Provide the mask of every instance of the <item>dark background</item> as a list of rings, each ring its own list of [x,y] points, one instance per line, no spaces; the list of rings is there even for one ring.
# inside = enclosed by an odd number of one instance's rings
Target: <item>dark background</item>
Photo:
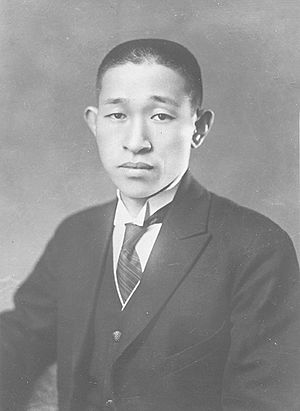
[[[300,32],[299,28],[300,8],[298,1],[260,0],[247,1],[179,0],[51,0],[1,0],[0,5],[1,76],[0,91],[1,108],[0,219],[0,309],[10,305],[12,292],[28,273],[57,225],[65,216],[81,208],[107,200],[114,195],[114,188],[106,176],[98,159],[95,143],[84,122],[82,114],[85,106],[95,103],[94,86],[97,67],[104,54],[113,46],[125,40],[142,37],[161,37],[181,42],[195,54],[202,66],[204,83],[204,106],[214,109],[216,116],[215,124],[205,144],[193,154],[191,168],[200,181],[210,189],[267,215],[278,223],[289,233],[299,251],[298,186],[298,142],[300,59],[299,48]]]

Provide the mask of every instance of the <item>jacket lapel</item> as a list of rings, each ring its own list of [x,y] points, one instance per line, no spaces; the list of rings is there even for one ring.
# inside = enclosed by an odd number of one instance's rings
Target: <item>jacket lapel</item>
[[[188,273],[210,239],[210,235],[207,231],[207,224],[210,201],[209,193],[187,174],[180,186],[168,214],[165,219],[143,275],[141,283],[123,312],[123,334],[116,351],[115,360],[130,345],[153,318],[159,313]]]
[[[76,319],[74,335],[72,343],[73,359],[73,370],[79,363],[81,358],[84,356],[83,347],[89,347],[89,329],[95,306],[99,288],[101,281],[101,268],[104,262],[107,249],[111,235],[113,224],[114,213],[116,205],[116,201],[110,203],[100,207],[95,210],[96,216],[94,215],[90,218],[86,232],[81,240],[81,244],[84,244],[84,259],[77,258],[78,265],[75,269],[76,273],[74,280],[72,297],[73,318]]]

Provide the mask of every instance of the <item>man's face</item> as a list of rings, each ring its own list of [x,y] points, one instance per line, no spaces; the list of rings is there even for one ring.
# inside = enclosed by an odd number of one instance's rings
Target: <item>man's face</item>
[[[128,63],[109,69],[103,77],[98,109],[95,116],[95,125],[94,130],[100,155],[103,165],[113,182],[121,191],[123,198],[138,199],[150,197],[167,186],[188,167],[192,137],[195,127],[196,115],[192,110],[189,98],[185,89],[185,82],[182,76],[174,70],[158,64],[145,63],[137,65],[132,63]]]

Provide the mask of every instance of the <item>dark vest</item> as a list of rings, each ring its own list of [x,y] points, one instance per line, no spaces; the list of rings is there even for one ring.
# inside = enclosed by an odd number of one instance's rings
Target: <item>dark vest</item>
[[[87,398],[87,403],[92,407],[89,409],[106,409],[108,404],[112,404],[113,397],[111,376],[112,368],[112,357],[121,334],[122,326],[122,317],[121,304],[118,297],[114,281],[113,268],[113,261],[112,242],[110,241],[104,266],[103,279],[99,292],[95,311],[94,322],[94,343],[89,371],[90,387]]]

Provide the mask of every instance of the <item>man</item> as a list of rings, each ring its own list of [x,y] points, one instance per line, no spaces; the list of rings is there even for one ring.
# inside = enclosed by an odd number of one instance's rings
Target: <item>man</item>
[[[199,147],[213,123],[213,112],[202,109],[202,83],[199,65],[192,54],[179,44],[165,40],[148,39],[129,41],[114,48],[102,61],[97,76],[97,107],[87,107],[84,117],[96,139],[103,166],[118,189],[116,201],[78,213],[65,220],[59,227],[33,272],[16,293],[15,310],[2,314],[3,410],[16,410],[25,399],[20,395],[49,363],[58,362],[58,390],[60,410],[175,411],[183,410],[270,411],[297,410],[299,405],[298,329],[296,304],[299,299],[298,265],[293,247],[287,234],[274,223],[259,214],[209,192],[195,181],[188,170],[191,147]]]

